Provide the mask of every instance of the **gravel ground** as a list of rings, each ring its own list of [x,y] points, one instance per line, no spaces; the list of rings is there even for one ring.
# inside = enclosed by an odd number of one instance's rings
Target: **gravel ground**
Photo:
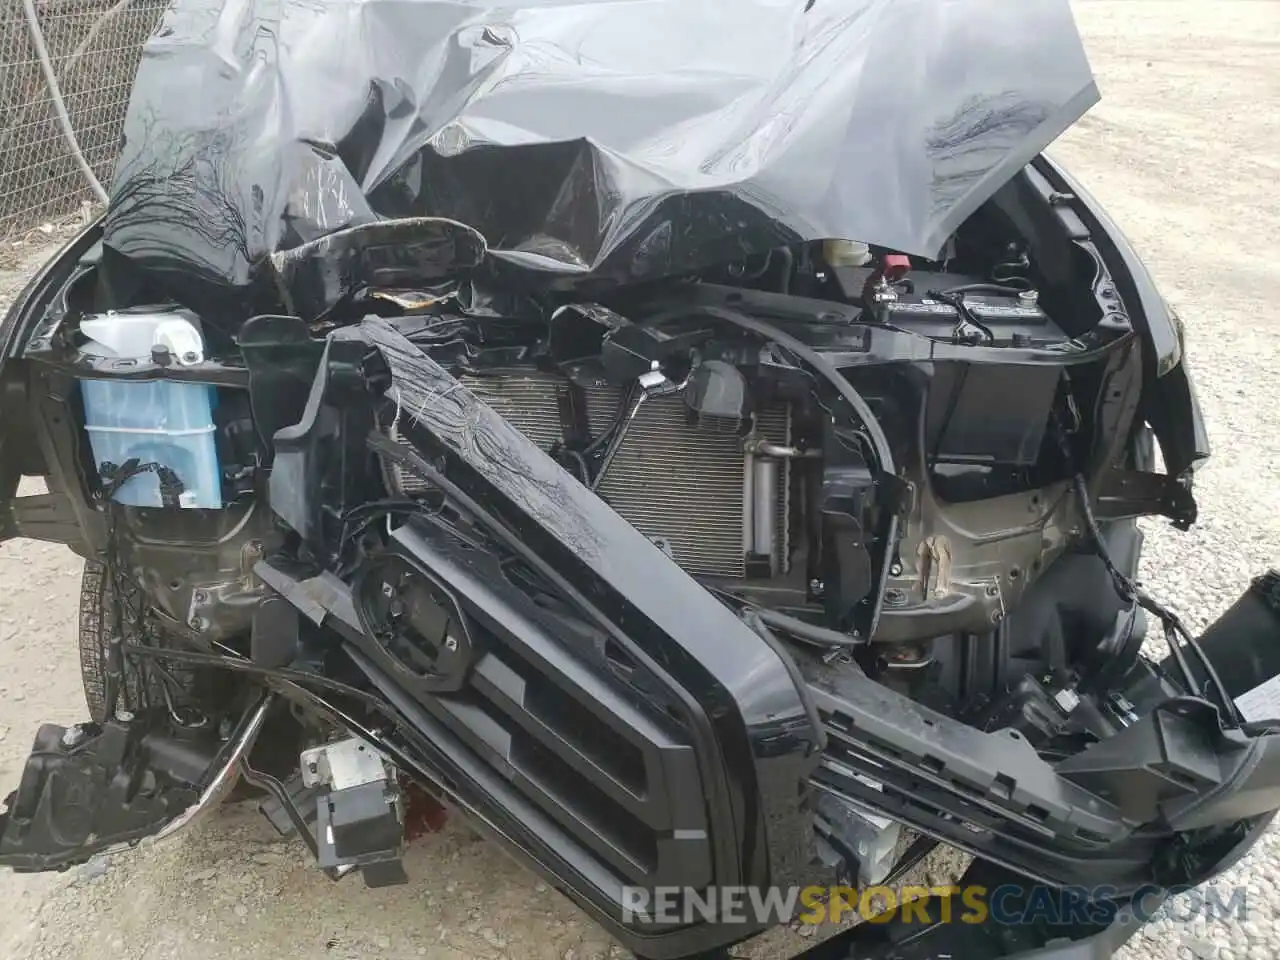
[[[1173,0],[1081,0],[1076,7],[1103,90],[1104,102],[1053,150],[1107,206],[1147,259],[1166,295],[1187,321],[1189,351],[1216,452],[1198,484],[1202,519],[1190,535],[1150,523],[1143,577],[1153,592],[1201,628],[1230,604],[1254,574],[1280,562],[1280,446],[1273,431],[1269,388],[1280,382],[1280,328],[1265,319],[1280,296],[1280,219],[1275,193],[1280,164],[1280,4],[1269,2],[1177,2]],[[350,880],[334,886],[309,867],[299,846],[278,841],[250,809],[232,808],[178,840],[54,877],[0,875],[0,956],[68,960],[211,960],[232,957],[310,958],[579,960],[624,955],[563,899],[457,825],[413,846],[408,857],[410,885],[372,893]],[[0,797],[15,785],[31,735],[40,721],[72,722],[83,717],[74,635],[80,564],[65,549],[13,541],[0,547]],[[1280,956],[1280,840],[1273,834],[1216,886],[1244,886],[1247,916],[1234,920],[1164,920],[1150,926],[1124,950],[1124,960],[1265,960]],[[53,248],[33,242],[0,258],[0,307]],[[749,950],[755,958],[778,957],[795,935],[783,932]],[[956,859],[941,856],[927,867],[930,879],[953,871]]]

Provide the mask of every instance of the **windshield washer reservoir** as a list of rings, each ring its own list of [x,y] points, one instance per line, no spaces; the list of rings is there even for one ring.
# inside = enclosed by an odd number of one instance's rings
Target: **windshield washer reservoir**
[[[143,470],[122,484],[112,498],[123,505],[162,508],[161,472],[172,471],[182,485],[176,501],[179,508],[220,508],[223,504],[212,412],[216,401],[215,387],[207,384],[81,379],[86,429],[100,479],[106,484],[115,470],[134,459]],[[178,364],[187,365],[203,362],[203,339],[194,318],[179,312],[113,312],[85,319],[79,327],[88,340],[82,351],[91,357],[142,360],[150,357],[154,347],[165,347]]]

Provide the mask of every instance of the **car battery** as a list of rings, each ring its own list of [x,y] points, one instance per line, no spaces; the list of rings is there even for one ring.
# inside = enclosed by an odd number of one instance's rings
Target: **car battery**
[[[991,333],[988,345],[1022,347],[1040,347],[1060,344],[1069,338],[1049,319],[1032,290],[1016,297],[981,293],[960,293],[966,312]],[[966,329],[973,326],[960,312],[954,304],[926,293],[895,293],[890,297],[869,304],[864,317],[873,322],[940,340],[967,339],[975,333],[985,340],[989,339],[983,331]]]

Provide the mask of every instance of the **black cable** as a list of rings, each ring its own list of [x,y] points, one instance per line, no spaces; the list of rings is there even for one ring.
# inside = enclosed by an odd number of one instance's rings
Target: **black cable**
[[[404,513],[417,513],[427,511],[437,511],[441,505],[433,506],[420,500],[408,499],[382,499],[363,503],[345,512],[341,517],[344,521],[372,514],[378,517],[389,514]]]
[[[585,486],[590,484],[590,474],[586,459],[580,451],[557,441],[547,451],[551,457],[555,461]]]
[[[950,306],[957,311],[958,319],[957,327],[953,334],[954,339],[963,339],[961,332],[967,324],[979,330],[990,345],[996,342],[995,333],[975,316],[965,303],[962,294],[954,294],[948,291],[929,290],[928,296]]]
[[[266,792],[274,798],[289,819],[301,841],[305,843],[314,859],[319,860],[318,842],[312,829],[306,822],[284,785],[278,778],[257,770],[250,765],[246,757],[240,764],[240,775],[248,783]],[[336,874],[331,867],[324,870],[332,879],[336,879]]]
[[[188,692],[184,686],[166,669],[156,660],[151,660],[146,665],[147,672],[159,676],[160,680],[160,691],[171,716],[181,724],[183,723],[174,700],[175,690],[179,697],[185,696]],[[144,697],[150,707],[149,688],[144,685]],[[183,703],[183,707],[201,715],[200,711]]]
[[[790,634],[796,639],[818,647],[830,650],[849,650],[866,645],[867,641],[832,629],[814,625],[795,617],[768,608],[756,607],[752,612],[761,622]]]
[[[1019,292],[1032,289],[1032,282],[1023,276],[1019,276],[1015,271],[1029,269],[1029,263],[1007,261],[995,265],[991,271],[991,279],[997,284],[1013,287],[1016,282]]]
[[[124,600],[130,580],[122,571],[119,550],[119,540],[116,534],[116,513],[108,499],[105,508],[107,538],[103,572],[103,590],[110,586],[111,607],[108,613],[107,647],[104,659],[104,719],[109,720],[116,714],[121,694],[126,691],[125,662],[122,649],[125,634]],[[150,706],[146,676],[139,678],[140,705]],[[140,633],[142,628],[142,614],[139,610],[135,614],[133,627]]]
[[[622,427],[626,421],[634,399],[634,389],[628,389],[621,392],[618,410],[614,419],[604,431],[583,449],[582,456],[587,457],[592,455],[612,438]]]
[[[1074,477],[1074,484],[1088,531],[1094,542],[1095,548],[1107,571],[1119,596],[1127,602],[1135,602],[1160,620],[1173,656],[1190,692],[1203,698],[1206,694],[1193,673],[1182,648],[1181,640],[1185,638],[1188,646],[1199,660],[1207,679],[1226,718],[1238,727],[1243,720],[1224,684],[1203,649],[1177,616],[1158,602],[1125,575],[1113,562],[1094,515],[1083,475],[1077,473]]]
[[[944,295],[957,295],[967,293],[984,293],[997,296],[1018,297],[1018,295],[1027,291],[1030,287],[1017,287],[1009,285],[994,283],[969,283],[946,288],[941,291]]]
[[[99,472],[104,482],[96,496],[103,504],[106,517],[107,550],[104,559],[103,578],[111,585],[112,595],[104,677],[104,708],[105,720],[115,716],[121,694],[127,687],[123,652],[125,628],[123,611],[124,597],[130,579],[122,572],[115,525],[116,517],[111,501],[124,485],[135,477],[148,473],[156,474],[162,507],[173,509],[180,506],[179,498],[186,487],[173,469],[154,461],[143,462],[138,458],[131,458],[119,465],[107,461],[100,465]],[[149,676],[145,672],[138,677],[140,705],[151,706]],[[136,633],[142,633],[144,612],[141,608],[136,611],[133,626]],[[167,705],[172,709],[171,694],[162,686]]]
[[[1168,641],[1172,647],[1180,634],[1199,662],[1209,682],[1214,688],[1219,703],[1237,728],[1244,722],[1244,718],[1198,639],[1192,635],[1179,618],[1168,609],[1160,608],[1164,611],[1162,621],[1166,626]],[[1145,601],[1144,608],[1161,617],[1151,605],[1156,605],[1154,600],[1143,594]]]
[[[259,676],[265,679],[276,679],[289,682],[299,686],[311,685],[353,698],[393,718],[398,717],[390,707],[377,697],[347,684],[314,674],[292,669],[263,667],[250,661],[217,654],[146,646],[135,644],[127,644],[124,649],[129,655],[188,663],[194,666],[202,666]]]
[[[1190,633],[1178,617],[1143,590],[1118,568],[1113,561],[1094,514],[1086,481],[1081,472],[1073,473],[1073,485],[1089,534],[1119,597],[1126,602],[1135,602],[1161,621],[1168,644],[1189,692],[1204,698],[1204,691],[1186,659],[1180,639],[1184,639],[1200,663],[1226,719],[1238,728],[1244,721],[1225,685],[1198,641]],[[1051,416],[1059,447],[1065,463],[1070,467],[1075,459],[1062,422],[1055,409]],[[1064,369],[1063,376],[1066,383],[1068,400],[1074,405],[1069,374]]]
[[[1087,529],[1094,543],[1094,548],[1111,580],[1117,595],[1126,603],[1136,602],[1156,615],[1165,626],[1166,638],[1186,684],[1193,694],[1204,695],[1178,642],[1172,637],[1166,616],[1173,616],[1162,607],[1142,592],[1114,563],[1093,512],[1085,479],[1082,474],[1076,473],[1073,478],[1073,484],[1085,521]]]
[[[129,481],[138,476],[148,473],[154,473],[157,477],[162,506],[172,508],[180,506],[179,499],[185,488],[183,482],[171,468],[154,461],[142,463],[138,458],[132,458],[118,466],[109,462],[104,462],[99,469],[100,474],[106,482],[100,492],[100,498],[104,501],[110,501],[119,490]]]
[[[386,516],[405,516],[418,517],[437,523],[445,505],[443,497],[435,504],[423,500],[401,499],[387,499],[368,502],[354,507],[342,515],[339,544],[344,547],[358,539],[372,524]],[[342,576],[347,569],[347,564],[339,561],[335,566],[335,572]],[[352,520],[359,521],[353,530],[349,525]]]
[[[299,836],[311,849],[313,856],[318,855],[312,832],[289,795],[287,789],[279,779],[271,775],[254,769],[246,759],[240,763],[241,775],[245,781],[270,794],[279,804],[289,818]]]
[[[868,644],[864,639],[813,624],[801,619],[767,608],[715,585],[698,578],[700,584],[706,589],[719,597],[759,634],[763,628],[773,627],[791,635],[794,639],[825,650],[851,650]]]
[[[784,347],[799,357],[833,387],[839,396],[847,402],[864,425],[870,438],[880,471],[885,474],[896,474],[897,470],[891,447],[882,427],[868,403],[828,359],[803,342],[771,324],[731,309],[712,306],[696,306],[662,315],[674,318],[689,316],[704,316],[727,322],[755,333]]]
[[[443,500],[433,505],[424,500],[404,499],[383,499],[363,503],[346,511],[341,517],[344,524],[352,520],[371,519],[378,519],[388,515],[431,513],[439,512],[443,505]]]

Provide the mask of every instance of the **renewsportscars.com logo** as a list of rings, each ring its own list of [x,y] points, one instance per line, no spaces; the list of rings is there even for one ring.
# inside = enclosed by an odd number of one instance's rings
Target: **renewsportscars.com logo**
[[[715,887],[699,890],[677,887],[623,888],[623,921],[668,924],[714,923],[723,924],[802,922],[813,926],[855,918],[874,923],[902,922],[926,925],[948,923],[1020,925],[1032,923],[1058,925],[1082,923],[1109,924],[1114,921],[1144,923],[1162,919],[1185,924],[1198,918],[1242,921],[1248,917],[1247,890],[1242,887],[1163,888],[1151,886],[1140,889],[1129,902],[1132,912],[1120,912],[1116,904],[1118,889],[1101,885],[1095,888],[1006,885],[992,888],[973,886],[873,886],[859,890],[851,887]]]

